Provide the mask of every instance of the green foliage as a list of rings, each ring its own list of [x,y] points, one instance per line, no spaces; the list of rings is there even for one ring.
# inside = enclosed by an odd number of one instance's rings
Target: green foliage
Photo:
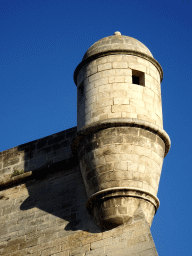
[[[24,173],[24,170],[18,171],[20,170],[14,170],[14,171],[11,176],[12,177],[14,177]]]

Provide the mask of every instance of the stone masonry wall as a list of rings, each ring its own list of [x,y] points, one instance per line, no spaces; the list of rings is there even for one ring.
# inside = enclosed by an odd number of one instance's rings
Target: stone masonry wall
[[[98,197],[97,202],[98,207],[93,207],[96,212],[94,215],[100,225],[104,226],[113,227],[125,222],[134,215],[135,210],[137,209],[138,205],[142,205],[145,216],[149,224],[151,224],[155,213],[159,205],[152,195],[156,196],[157,194],[165,150],[165,145],[162,139],[157,135],[151,132],[141,128],[123,126],[125,127],[114,127],[95,131],[84,137],[80,142],[78,147],[79,161],[86,190],[91,201],[92,195],[101,191],[103,195],[101,201]],[[108,190],[106,196],[104,191]],[[132,193],[133,197],[129,197]]]
[[[13,175],[14,171],[23,172],[25,173],[34,171],[44,167],[48,167],[52,165],[61,161],[69,159],[72,157],[71,146],[71,142],[76,132],[76,127],[54,134],[50,136],[21,145],[2,152],[0,152],[0,187],[2,182],[6,182]],[[27,174],[30,175],[30,173]]]
[[[135,127],[115,127],[111,128],[105,129],[89,134],[86,138],[86,136],[81,140],[78,148],[80,165],[84,171],[85,181],[85,185],[90,196],[99,190],[106,189],[113,187],[131,187],[143,189],[155,195],[157,194],[160,177],[165,150],[165,145],[162,139],[157,135],[147,130]]]
[[[71,246],[63,247],[58,243],[54,245],[55,240],[60,241],[64,241],[79,230],[85,230],[91,234],[99,231],[86,209],[87,198],[77,160],[72,154],[71,149],[71,142],[76,132],[76,127],[68,130],[10,149],[0,153],[1,158],[0,181],[0,255],[18,255],[53,255],[58,252],[63,251],[62,255],[69,255],[69,248],[73,249],[75,240],[72,239]]]
[[[140,57],[128,55],[120,54],[118,55],[112,55],[101,57],[91,62],[81,69],[77,77],[78,99],[78,121],[77,126],[78,130],[84,126],[97,121],[106,119],[117,118],[135,118],[153,123],[162,128],[162,116],[161,93],[160,77],[159,72],[155,66],[150,62]],[[144,73],[145,86],[134,84],[132,84],[132,70],[137,70]]]
[[[64,168],[53,174],[49,174],[46,178],[42,179],[35,178],[23,184],[2,191],[0,202],[1,207],[0,214],[0,255],[6,256],[35,255],[57,255],[58,252],[64,251],[60,255],[69,255],[69,251],[75,247],[75,243],[78,238],[77,234],[78,230],[87,232],[93,235],[98,229],[87,212],[85,206],[87,198],[79,169],[76,166],[71,169]],[[68,240],[72,241],[66,245]],[[76,255],[75,251],[72,255]]]
[[[5,256],[24,256],[28,255],[35,256],[70,256],[77,255],[81,256],[90,255],[125,256],[123,255],[136,256],[157,255],[154,243],[150,233],[149,226],[142,213],[136,213],[129,223],[108,231],[101,232],[86,209],[87,196],[77,160],[71,153],[71,142],[76,131],[76,127],[68,130],[1,152],[0,187],[0,255]]]

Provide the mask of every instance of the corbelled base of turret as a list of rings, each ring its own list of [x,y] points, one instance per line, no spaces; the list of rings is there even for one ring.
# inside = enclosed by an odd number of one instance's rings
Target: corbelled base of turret
[[[81,171],[88,197],[87,208],[94,217],[98,225],[104,229],[111,229],[128,221],[133,215],[140,204],[142,206],[146,219],[150,226],[154,216],[159,206],[159,201],[156,196],[164,157],[166,149],[166,132],[161,136],[149,129],[150,127],[140,123],[132,123],[127,121],[123,125],[117,122],[112,124],[106,123],[99,126],[93,126],[79,132],[79,140],[76,144]]]
[[[145,217],[151,227],[153,218],[157,209],[159,204],[158,199],[148,194],[143,191],[136,188],[118,188],[114,188],[105,190],[106,191],[101,191],[97,193],[90,198],[87,203],[87,209],[94,217],[98,226],[104,230],[108,230],[116,227],[125,223],[131,219],[140,205],[142,207]]]

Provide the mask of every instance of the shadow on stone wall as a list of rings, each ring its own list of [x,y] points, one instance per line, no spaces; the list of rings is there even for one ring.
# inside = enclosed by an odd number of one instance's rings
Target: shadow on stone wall
[[[38,217],[45,215],[50,214],[49,220],[47,223],[47,227],[51,227],[56,230],[59,230],[62,225],[64,231],[74,231],[81,230],[88,231],[92,233],[96,233],[101,232],[94,222],[94,221],[87,211],[86,208],[87,197],[81,175],[80,170],[77,164],[77,162],[74,158],[69,161],[63,161],[46,168],[46,167],[39,170],[33,171],[31,178],[33,178],[26,182],[26,187],[28,191],[29,195],[27,199],[21,204],[20,209],[22,211],[26,211],[35,207],[41,210],[36,212],[36,220],[33,220],[38,222]],[[39,225],[44,224],[39,220],[40,221]],[[56,218],[52,217],[55,216]]]
[[[13,188],[19,185],[24,184],[18,192],[14,207],[3,210],[5,212],[13,213],[14,212],[18,214],[16,226],[17,230],[28,221],[27,225],[27,229],[32,227],[37,227],[37,231],[39,230],[52,229],[52,232],[63,231],[64,236],[69,232],[74,232],[78,230],[87,231],[91,233],[97,233],[101,232],[88,212],[86,208],[87,197],[79,166],[77,157],[72,155],[71,147],[71,143],[77,131],[76,126],[69,129],[38,140],[33,141],[5,151],[0,153],[0,190],[4,190],[9,188]],[[26,199],[25,186],[28,192],[28,196]]]
[[[80,171],[77,158],[71,154],[71,143],[76,132],[76,127],[74,127],[69,129],[35,141],[30,142],[8,150],[1,153],[1,165],[5,168],[1,170],[4,175],[0,184],[0,189],[7,189],[18,185],[25,184],[29,195],[26,199],[21,192],[21,198],[17,199],[17,204],[20,203],[21,216],[26,220],[33,211],[35,215],[29,220],[40,229],[41,225],[43,230],[48,227],[53,229],[53,232],[59,230],[63,230],[63,232],[82,230],[85,230],[92,233],[97,233],[101,232],[88,212],[86,208],[87,197]],[[45,216],[44,221],[42,216]],[[7,181],[3,178],[6,177]]]

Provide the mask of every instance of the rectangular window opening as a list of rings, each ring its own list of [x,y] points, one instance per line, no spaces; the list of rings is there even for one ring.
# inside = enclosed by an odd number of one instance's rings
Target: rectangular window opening
[[[132,84],[136,84],[138,85],[145,86],[145,73],[137,70],[132,70]]]

